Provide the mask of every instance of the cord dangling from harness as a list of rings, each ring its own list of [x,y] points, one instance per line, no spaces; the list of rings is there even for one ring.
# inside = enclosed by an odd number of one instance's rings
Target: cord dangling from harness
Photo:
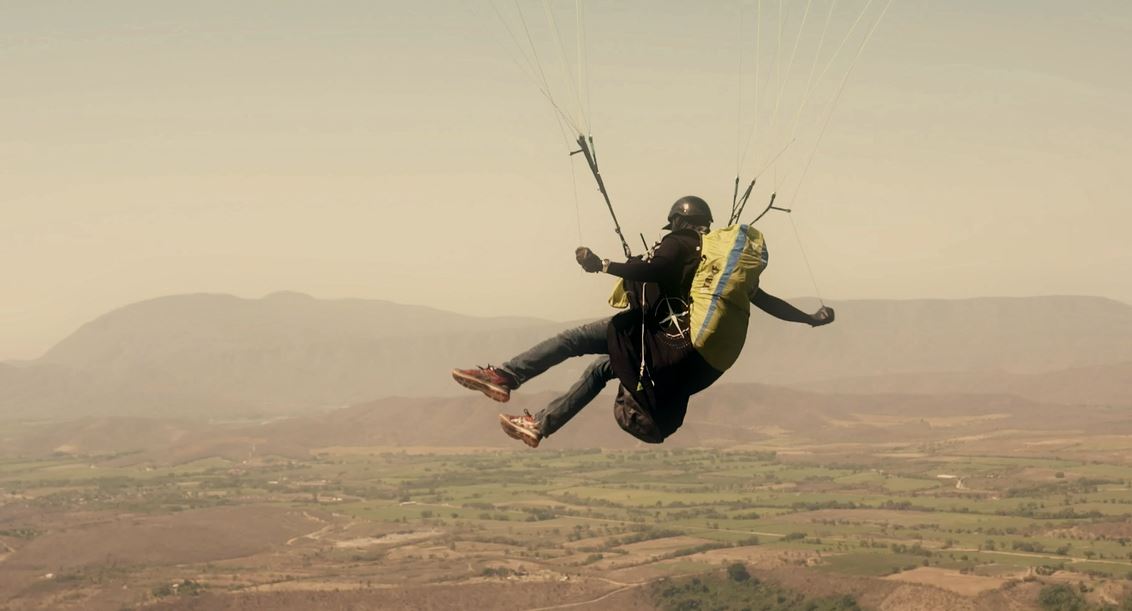
[[[638,382],[636,390],[640,392],[644,390],[643,382],[647,373],[646,358],[646,348],[645,335],[646,329],[645,320],[647,304],[645,296],[645,283],[642,283],[640,294],[640,314],[641,318],[640,331],[640,351],[641,359],[638,374]],[[649,373],[648,379],[651,386],[656,386]]]

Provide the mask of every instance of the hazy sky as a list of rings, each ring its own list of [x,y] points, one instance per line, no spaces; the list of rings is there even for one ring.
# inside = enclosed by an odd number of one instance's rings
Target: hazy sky
[[[174,293],[223,292],[253,298],[279,290],[425,304],[458,312],[576,319],[600,315],[611,281],[579,272],[571,254],[580,241],[611,258],[621,251],[587,171],[575,157],[577,201],[566,146],[550,106],[517,65],[515,47],[489,2],[57,2],[35,0],[0,5],[0,359],[34,358],[85,321],[128,302]],[[687,193],[701,194],[726,217],[741,137],[762,121],[744,170],[749,176],[798,128],[787,154],[761,178],[756,207],[776,185],[801,238],[784,214],[760,222],[772,251],[763,287],[786,297],[815,293],[798,245],[804,246],[822,295],[832,299],[1094,294],[1132,302],[1131,190],[1132,177],[1132,4],[1124,0],[895,0],[850,77],[800,190],[791,196],[859,37],[851,39],[804,111],[796,114],[816,49],[829,54],[867,0],[843,0],[824,47],[817,42],[830,0],[786,1],[762,0],[762,29],[757,0],[697,4],[643,1],[585,2],[589,114],[607,184],[634,248],[640,232],[655,240],[670,202]],[[551,82],[557,46],[542,2],[520,1]],[[551,2],[568,58],[577,40],[573,2]],[[499,1],[500,13],[515,26],[516,5]],[[875,0],[865,14],[877,15],[886,0]]]

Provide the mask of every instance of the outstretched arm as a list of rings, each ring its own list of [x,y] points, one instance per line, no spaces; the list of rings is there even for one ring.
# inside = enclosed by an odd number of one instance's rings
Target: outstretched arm
[[[602,259],[588,248],[580,246],[576,251],[576,260],[588,272],[604,272],[627,280],[645,282],[659,282],[671,277],[679,268],[684,255],[678,240],[665,238],[655,250],[651,259],[647,261],[635,258],[622,263]]]
[[[811,315],[804,312],[783,300],[767,293],[759,288],[751,298],[751,303],[763,311],[777,318],[790,322],[804,323],[815,327],[831,323],[834,319],[834,310],[827,306],[822,306],[818,311]]]

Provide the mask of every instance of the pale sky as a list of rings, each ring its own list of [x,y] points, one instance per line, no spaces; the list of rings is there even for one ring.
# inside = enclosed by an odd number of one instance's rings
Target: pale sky
[[[516,65],[512,42],[489,2],[102,1],[85,3],[12,0],[0,8],[0,359],[33,359],[82,323],[126,303],[174,293],[220,292],[255,298],[281,290],[422,304],[474,315],[521,315],[569,321],[603,314],[611,278],[583,274],[572,259],[579,242],[612,259],[621,251],[587,170],[575,156],[576,201],[566,146],[549,104]],[[798,245],[804,247],[822,296],[832,299],[1088,294],[1132,302],[1132,210],[1127,197],[1132,182],[1132,5],[1124,0],[895,0],[853,70],[796,198],[789,196],[825,115],[800,113],[798,137],[759,188],[778,186],[799,233],[782,213],[763,220],[772,258],[762,286],[786,298],[815,294]],[[778,127],[754,144],[746,175],[786,141],[805,77],[829,0],[784,0],[781,39],[776,0],[764,0],[759,62],[755,62],[757,0],[702,3],[641,0],[584,3],[590,118],[605,178],[632,246],[640,251],[639,231],[656,240],[670,202],[685,194],[701,194],[726,218],[741,136],[778,101]],[[557,47],[542,2],[520,0],[548,69]],[[568,58],[577,43],[574,2],[551,1]],[[857,48],[850,41],[809,110],[824,109]],[[844,33],[866,0],[844,0],[828,31]],[[770,66],[785,66],[795,39],[794,69],[777,82]],[[499,1],[504,19],[516,17],[515,4]],[[865,14],[876,15],[886,0],[876,0]]]

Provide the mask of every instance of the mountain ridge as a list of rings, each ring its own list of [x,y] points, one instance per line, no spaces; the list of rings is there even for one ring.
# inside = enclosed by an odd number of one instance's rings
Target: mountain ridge
[[[206,418],[234,414],[254,417],[355,404],[389,396],[421,397],[457,395],[464,391],[447,379],[450,367],[495,364],[576,323],[525,317],[474,317],[429,307],[360,299],[322,300],[298,293],[278,292],[256,300],[212,293],[167,296],[119,307],[80,327],[35,362],[0,367],[0,411],[10,418],[38,416],[188,414]],[[819,328],[785,323],[753,311],[745,352],[722,382],[801,385],[839,379],[909,375],[919,372],[976,372],[987,375],[1019,376],[1132,362],[1132,305],[1101,297],[1049,296],[992,298],[830,301],[839,314],[835,324]],[[523,391],[538,392],[570,386],[590,359],[572,359],[527,384]],[[809,311],[818,303],[800,298],[796,303]],[[1089,384],[1077,384],[1081,392],[1090,393]]]

